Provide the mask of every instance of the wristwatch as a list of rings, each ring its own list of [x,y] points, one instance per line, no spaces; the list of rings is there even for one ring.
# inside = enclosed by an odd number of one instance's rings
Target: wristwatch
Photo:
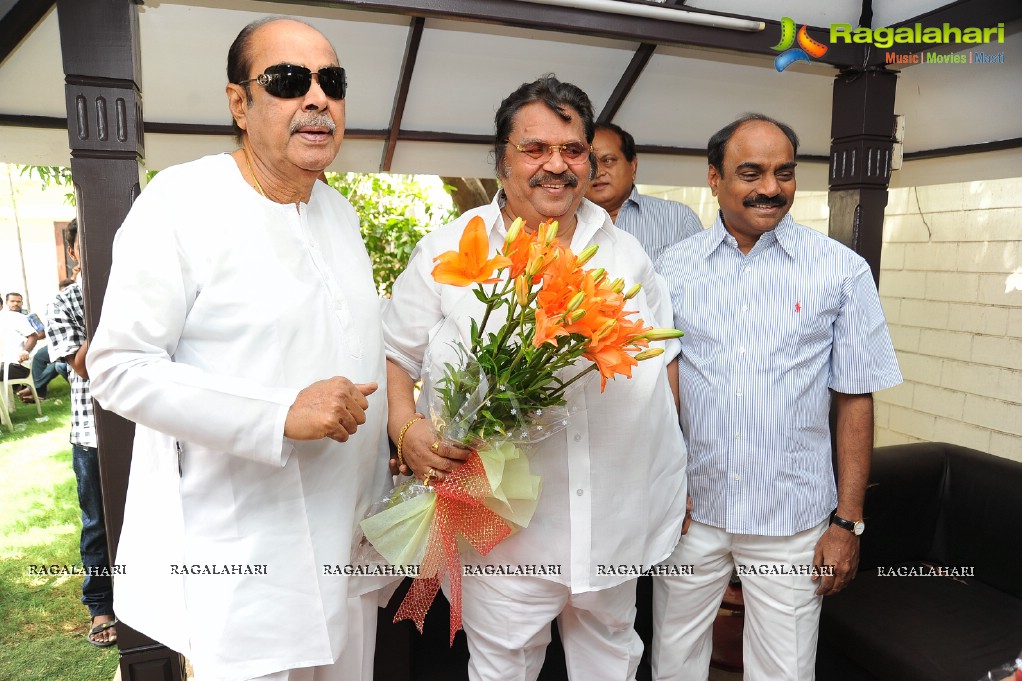
[[[848,520],[839,516],[834,512],[831,516],[831,523],[836,525],[858,536],[862,535],[865,528],[865,524],[863,520],[853,521]]]

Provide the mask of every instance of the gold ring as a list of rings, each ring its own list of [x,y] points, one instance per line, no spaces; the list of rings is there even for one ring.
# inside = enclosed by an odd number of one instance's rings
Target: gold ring
[[[439,454],[440,440],[435,440],[430,447],[430,450],[435,454]]]
[[[427,472],[423,479],[423,486],[430,486],[430,479],[436,476],[436,472],[434,468],[430,467]]]

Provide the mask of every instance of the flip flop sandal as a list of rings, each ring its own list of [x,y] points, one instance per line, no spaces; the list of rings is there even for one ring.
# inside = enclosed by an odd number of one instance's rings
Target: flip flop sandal
[[[99,648],[105,648],[116,644],[117,641],[116,636],[112,640],[100,641],[95,640],[91,637],[114,627],[119,623],[116,618],[110,621],[102,623],[91,628],[89,632],[85,636],[88,643]]]

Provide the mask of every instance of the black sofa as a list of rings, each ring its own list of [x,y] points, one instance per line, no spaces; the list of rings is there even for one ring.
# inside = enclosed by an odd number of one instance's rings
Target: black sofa
[[[816,678],[820,681],[977,681],[987,670],[1014,659],[1022,647],[1022,463],[945,443],[917,443],[875,449],[865,507],[866,531],[862,537],[859,575],[842,593],[824,598],[819,635]]]

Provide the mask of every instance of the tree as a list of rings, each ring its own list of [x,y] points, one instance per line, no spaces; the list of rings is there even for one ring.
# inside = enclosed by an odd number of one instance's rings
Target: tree
[[[495,179],[455,177],[445,177],[441,178],[445,184],[459,212],[464,213],[472,209],[489,203],[499,187]]]
[[[373,264],[374,276],[380,294],[389,296],[395,279],[405,268],[415,245],[423,235],[457,216],[457,211],[445,201],[439,201],[436,191],[432,192],[421,176],[348,173],[326,173],[327,181],[351,202],[360,218],[362,235]]]

